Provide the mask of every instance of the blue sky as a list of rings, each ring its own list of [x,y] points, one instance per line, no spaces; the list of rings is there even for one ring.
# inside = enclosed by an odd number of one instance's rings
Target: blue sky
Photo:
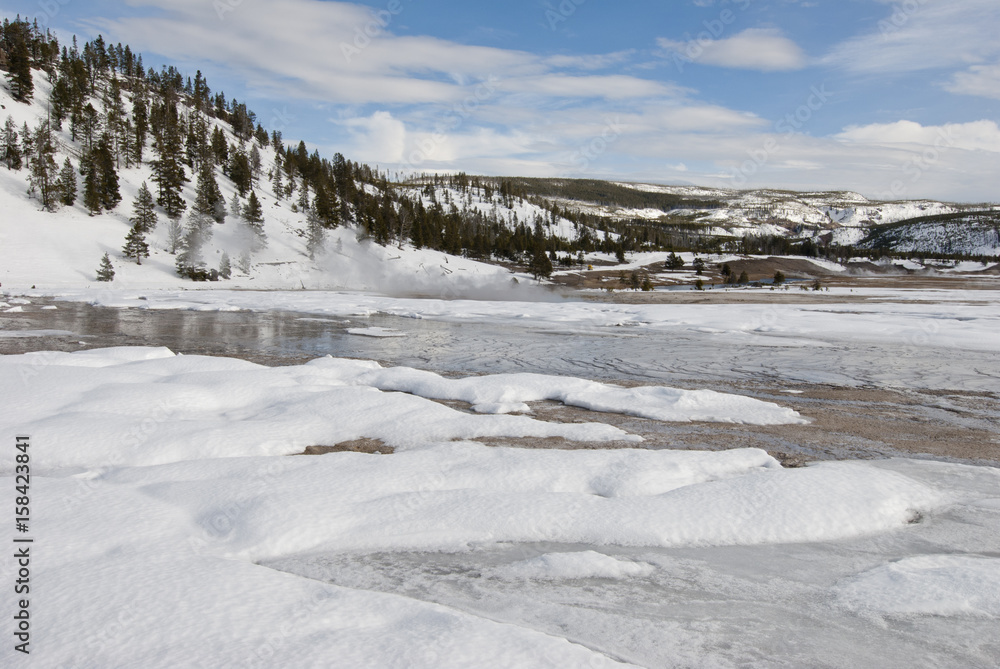
[[[192,74],[201,68],[215,89],[250,103],[267,126],[280,128],[286,138],[396,171],[452,171],[511,175],[584,177],[736,187],[780,187],[804,190],[849,189],[882,199],[927,197],[996,202],[1000,160],[1000,4],[993,0],[703,0],[608,2],[597,0],[511,0],[484,4],[443,0],[383,0],[349,3],[314,0],[131,0],[0,2],[5,13],[38,16],[61,35],[97,36],[133,45],[149,64],[171,63]]]

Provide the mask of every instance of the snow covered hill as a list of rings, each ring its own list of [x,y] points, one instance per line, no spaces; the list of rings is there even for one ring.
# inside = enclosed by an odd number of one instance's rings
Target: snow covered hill
[[[447,294],[479,287],[507,286],[513,276],[503,268],[427,249],[418,250],[409,245],[382,247],[366,239],[351,221],[328,233],[324,251],[310,261],[306,248],[307,215],[293,210],[292,202],[277,198],[272,184],[263,176],[253,188],[262,204],[267,247],[250,254],[246,225],[230,210],[223,224],[213,225],[213,234],[202,250],[208,269],[218,269],[224,252],[233,260],[233,277],[211,287],[270,289],[318,288]],[[45,212],[37,198],[29,198],[29,171],[0,168],[0,284],[8,290],[77,288],[96,285],[96,272],[103,253],[108,253],[115,269],[115,288],[208,287],[177,276],[170,240],[168,219],[158,207],[159,225],[147,236],[151,255],[139,265],[123,256],[122,248],[131,225],[133,199],[144,181],[153,190],[150,149],[142,167],[118,170],[121,203],[111,211],[91,216],[78,197],[76,204]],[[35,99],[29,104],[15,102],[5,86],[0,86],[0,124],[10,115],[19,131],[26,124],[32,130],[44,120],[52,86],[47,75],[35,70]],[[78,167],[81,150],[80,141],[73,141],[67,124],[54,134],[57,144],[56,165],[62,165],[66,156]],[[218,170],[217,181],[227,204],[233,200],[236,186]],[[195,197],[195,177],[190,171],[182,195],[190,213]],[[212,128],[219,127],[232,144],[240,143],[229,125],[217,119],[207,119]],[[261,147],[262,171],[265,175],[275,166],[275,152]]]

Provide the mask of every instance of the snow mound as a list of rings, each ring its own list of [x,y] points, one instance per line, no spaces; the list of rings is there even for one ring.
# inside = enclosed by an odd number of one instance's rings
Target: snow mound
[[[609,578],[613,579],[648,576],[656,569],[650,564],[620,560],[594,551],[582,551],[571,553],[552,553],[514,563],[497,571],[504,576],[518,578],[549,580],[599,578]]]
[[[967,616],[1000,617],[1000,559],[965,555],[928,555],[908,558],[873,569],[838,587],[838,596],[841,603],[850,609],[900,615]]]
[[[166,348],[125,347],[68,353],[44,352],[0,357],[0,399],[9,410],[0,421],[0,429],[28,431],[39,438],[36,467],[80,467],[102,465],[147,465],[206,458],[295,454],[312,445],[332,445],[365,437],[379,439],[398,449],[440,442],[487,437],[556,437],[583,442],[642,441],[639,437],[602,423],[576,424],[547,423],[526,416],[475,415],[453,409],[430,400],[450,399],[467,401],[483,414],[499,414],[528,409],[524,402],[551,399],[600,411],[614,411],[666,420],[717,420],[765,424],[802,421],[794,411],[753,399],[712,392],[651,388],[628,389],[572,378],[525,374],[446,379],[437,374],[404,367],[384,368],[376,363],[327,357],[299,366],[270,368],[235,359],[175,355]],[[59,440],[70,440],[75,446],[69,449]]]

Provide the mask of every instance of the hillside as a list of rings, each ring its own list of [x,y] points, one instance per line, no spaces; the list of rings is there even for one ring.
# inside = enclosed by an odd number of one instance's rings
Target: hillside
[[[271,182],[260,178],[254,190],[263,206],[263,226],[267,246],[250,254],[249,261],[240,267],[240,257],[250,250],[246,223],[230,211],[222,224],[216,224],[202,251],[207,268],[218,269],[223,252],[232,259],[233,275],[224,285],[234,288],[323,288],[439,291],[454,283],[467,288],[508,282],[511,276],[502,268],[406,244],[390,247],[373,244],[351,218],[339,227],[327,231],[324,251],[310,261],[305,244],[309,217],[286,199],[278,199]],[[140,265],[123,257],[122,251],[136,194],[143,183],[154,185],[150,164],[118,170],[121,203],[112,210],[91,216],[79,199],[74,205],[47,212],[36,198],[28,198],[29,170],[0,169],[0,281],[5,289],[55,289],[92,284],[102,254],[110,254],[116,272],[114,286],[128,288],[193,287],[192,282],[176,274],[176,254],[171,253],[169,220],[158,207],[159,224],[147,236],[150,254]],[[0,87],[0,105],[20,129],[26,124],[33,129],[43,121],[52,86],[44,73],[34,71],[35,96],[30,106],[12,100],[8,89]],[[56,163],[61,165],[66,158],[77,164],[82,150],[67,128],[54,133],[57,143]],[[217,182],[226,203],[232,203],[237,187],[217,169]],[[196,197],[195,184],[190,181],[181,190],[186,212],[192,210]],[[261,150],[262,174],[275,171],[275,153]],[[233,144],[239,143],[230,125],[215,118],[211,127],[220,129]]]

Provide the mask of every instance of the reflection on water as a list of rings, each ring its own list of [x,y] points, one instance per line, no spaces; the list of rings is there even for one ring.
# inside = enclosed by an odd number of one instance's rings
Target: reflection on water
[[[0,327],[69,330],[80,337],[0,340],[0,352],[48,349],[79,350],[81,340],[88,348],[121,345],[166,346],[175,352],[240,357],[268,364],[294,364],[325,355],[360,358],[445,372],[472,373],[537,372],[606,380],[623,380],[703,387],[729,383],[778,386],[791,383],[997,392],[1000,388],[1000,355],[951,349],[906,352],[887,345],[840,341],[784,342],[779,338],[746,337],[738,333],[670,332],[641,328],[599,328],[552,331],[495,324],[453,323],[379,315],[346,319],[312,317],[288,312],[209,312],[97,308],[82,304],[59,302],[57,310],[43,311],[36,305],[13,321],[0,322]],[[347,328],[386,327],[406,334],[399,338],[377,338],[348,334]]]

